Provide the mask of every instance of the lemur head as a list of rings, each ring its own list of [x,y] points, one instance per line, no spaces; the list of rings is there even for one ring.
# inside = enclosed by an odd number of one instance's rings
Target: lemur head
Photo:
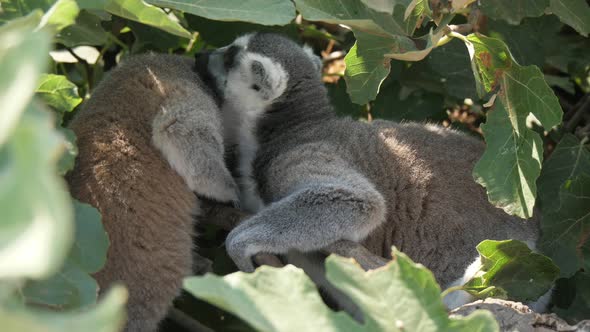
[[[320,82],[321,60],[313,54],[310,48],[297,45],[294,41],[277,34],[265,33],[254,33],[239,37],[232,44],[209,53],[197,55],[197,67],[205,66],[215,88],[224,102],[232,104],[247,112],[263,112],[271,105],[285,96],[294,88],[307,82]]]

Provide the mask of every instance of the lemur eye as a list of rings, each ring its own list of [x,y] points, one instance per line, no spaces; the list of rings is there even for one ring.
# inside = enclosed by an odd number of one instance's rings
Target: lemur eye
[[[239,50],[240,50],[238,46],[230,46],[228,50],[225,52],[223,56],[224,66],[226,69],[233,67],[235,60],[236,56],[239,52]]]
[[[255,84],[251,86],[252,89],[256,91],[260,91],[261,89],[261,87],[259,85]]]

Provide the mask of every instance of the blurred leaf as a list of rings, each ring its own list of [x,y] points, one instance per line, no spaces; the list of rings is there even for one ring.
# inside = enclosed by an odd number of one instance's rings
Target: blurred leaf
[[[524,217],[530,217],[533,212],[533,207],[535,202],[536,188],[535,182],[540,173],[542,158],[543,147],[541,138],[533,131],[525,127],[518,132],[512,127],[509,114],[502,102],[497,100],[493,109],[488,112],[487,121],[481,126],[487,145],[485,152],[474,168],[473,175],[476,181],[486,187],[489,200],[495,205],[504,209],[507,213]]]
[[[560,204],[559,193],[563,184],[571,181],[581,174],[590,174],[590,151],[573,135],[569,134],[565,134],[555,148],[549,157],[545,162],[540,176],[538,182],[538,189],[542,210],[547,214],[558,209]]]
[[[477,297],[480,293],[486,296],[502,297],[507,296],[509,299],[522,302],[535,300],[548,291],[559,274],[559,268],[547,257],[531,251],[525,243],[513,240],[499,241],[485,240],[477,246],[482,262],[482,266],[476,277],[467,282],[462,289]]]
[[[572,95],[575,95],[575,89],[574,84],[570,78],[561,76],[551,75],[545,74],[544,76],[544,80],[546,81],[548,85],[555,88],[556,87],[560,88],[566,92]]]
[[[110,13],[130,20],[135,21],[161,29],[169,33],[185,38],[190,38],[191,34],[176,21],[159,8],[146,3],[142,0],[106,0],[104,9]]]
[[[132,32],[135,37],[135,41],[132,49],[132,53],[139,53],[144,52],[147,50],[156,50],[161,52],[168,53],[169,51],[180,47],[182,42],[184,39],[166,32],[157,28],[136,22],[128,22],[128,26],[130,27]]]
[[[267,26],[243,22],[222,22],[211,20],[201,17],[188,14],[185,17],[190,28],[199,32],[199,36],[203,38],[207,44],[218,47],[222,47],[231,43],[238,37],[249,32],[272,32],[284,34],[294,39],[298,39],[298,32],[299,26],[295,24],[289,24],[285,26]]]
[[[269,331],[408,331],[440,331],[452,329],[456,331],[498,331],[498,325],[489,313],[479,311],[465,318],[449,319],[445,308],[440,298],[440,291],[431,272],[421,265],[414,263],[402,253],[393,251],[394,260],[383,268],[366,272],[350,259],[334,256],[329,257],[326,262],[327,279],[352,299],[364,313],[364,325],[360,325],[342,312],[333,312],[324,305],[315,287],[303,271],[290,265],[280,269],[264,266],[258,269],[252,275],[239,272],[221,278],[211,275],[185,279],[185,289],[195,295],[238,315],[258,330]]]
[[[483,0],[480,7],[484,14],[494,19],[501,19],[515,25],[520,23],[523,18],[528,17],[537,17],[543,15],[546,9],[549,5],[549,0]]]
[[[365,33],[385,37],[398,35],[402,36],[411,35],[415,28],[415,21],[404,22],[404,13],[407,6],[399,5],[394,6],[393,14],[389,14],[372,10],[360,1],[356,0],[295,0],[296,8],[300,12],[304,19],[311,21],[321,21],[334,24],[343,24],[352,28],[355,32],[359,31]]]
[[[0,320],[3,330],[9,332],[15,331],[38,332],[90,331],[97,332],[116,332],[121,330],[125,320],[125,304],[127,297],[127,293],[125,289],[121,287],[116,287],[109,291],[98,305],[89,310],[78,311],[74,312],[62,313],[34,310],[36,311],[26,311],[22,309],[9,309],[4,307],[0,307]]]
[[[71,249],[65,265],[58,273],[48,279],[28,283],[23,291],[27,302],[62,309],[73,309],[95,303],[98,291],[98,286],[95,280],[89,275],[98,271],[105,265],[109,242],[107,235],[102,225],[99,211],[90,205],[74,201],[75,218],[76,222],[75,242]]]
[[[474,100],[478,99],[476,90],[474,77],[470,67],[469,55],[462,42],[456,39],[443,46],[434,49],[426,59],[431,68],[439,74],[444,79],[443,84],[447,93],[452,96],[461,99],[470,98]]]
[[[590,258],[586,251],[590,248],[590,175],[583,173],[571,180],[567,180],[561,188],[559,195],[560,204],[557,210],[545,212],[541,225],[542,233],[540,244],[541,249],[551,257],[560,267],[562,276],[569,277],[581,268],[590,271]]]
[[[58,129],[65,139],[64,142],[65,147],[64,151],[59,160],[57,169],[59,175],[65,175],[66,173],[74,168],[76,158],[78,154],[78,149],[76,145],[76,137],[73,131],[67,128],[62,127],[58,127]]]
[[[476,1],[477,0],[453,0],[452,3],[452,8],[455,10],[461,9],[466,7],[472,3]]]
[[[75,24],[64,29],[56,35],[56,41],[66,46],[71,48],[82,45],[102,45],[106,43],[108,39],[107,33],[101,25],[101,19],[97,16],[83,9],[78,16]]]
[[[557,15],[562,22],[572,27],[583,36],[587,37],[590,32],[590,5],[584,0],[550,0],[550,10],[556,15]]]
[[[25,21],[19,20],[24,23],[24,28],[16,21],[0,27],[0,105],[2,105],[2,121],[0,121],[0,146],[4,143],[16,125],[20,116],[24,111],[32,96],[39,77],[39,73],[46,64],[46,54],[49,50],[49,37],[44,33],[32,33],[33,28],[39,23],[40,13],[36,13],[34,17]]]
[[[79,98],[77,86],[69,81],[65,76],[52,74],[42,74],[39,79],[39,83],[35,92],[45,103],[53,108],[59,114],[60,118],[59,124],[61,122],[61,118],[65,112],[70,112],[78,105],[82,102],[82,98]]]
[[[39,17],[43,16],[42,12],[47,11],[55,1],[53,0],[0,0],[0,5],[2,9],[0,12],[0,23],[4,23],[10,20],[14,20],[13,21],[9,23],[15,24],[14,19],[17,19],[30,14],[36,11],[40,13]],[[35,26],[39,24],[40,20],[36,20]]]
[[[425,58],[434,48],[440,40],[444,34],[444,30],[442,30],[435,34],[431,30],[429,34],[422,37],[418,39],[414,39],[410,47],[405,47],[391,53],[384,54],[386,56],[395,59],[405,61],[419,61]],[[423,45],[419,48],[414,45],[420,44]]]
[[[561,306],[557,304],[553,307],[553,311],[562,318],[569,322],[571,324],[575,324],[579,321],[590,318],[590,273],[579,271],[572,277],[561,283],[557,283],[554,293],[554,297],[558,296],[565,290],[562,288],[570,288],[569,292],[572,298],[567,306]]]
[[[40,24],[41,28],[47,27],[53,30],[52,32],[56,32],[62,30],[62,29],[75,23],[76,18],[79,12],[78,6],[75,0],[57,0],[50,9],[49,8],[42,18]]]
[[[285,25],[291,22],[295,17],[295,9],[292,1],[282,0],[244,0],[237,2],[233,0],[199,1],[185,0],[147,0],[154,5],[180,10],[192,14],[214,20],[223,21],[238,21],[255,23],[263,25]]]
[[[392,14],[395,3],[395,1],[393,0],[361,0],[362,4],[363,2],[367,7],[372,9],[376,11],[383,12],[390,14]]]

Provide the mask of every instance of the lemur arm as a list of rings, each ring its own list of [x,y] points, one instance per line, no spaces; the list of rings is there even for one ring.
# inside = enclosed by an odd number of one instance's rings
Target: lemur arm
[[[222,202],[232,202],[237,203],[237,187],[224,162],[224,150],[221,123],[218,112],[210,112],[216,108],[211,99],[198,95],[206,93],[202,91],[179,91],[184,93],[183,97],[176,96],[163,104],[160,111],[153,120],[153,143],[161,151],[172,167],[181,176],[192,191],[201,196],[209,197]]]
[[[240,269],[244,271],[251,271],[255,268],[250,258],[259,253],[284,254],[293,249],[303,252],[322,250],[341,240],[356,242],[361,240],[385,220],[385,205],[383,197],[362,175],[349,168],[338,167],[338,176],[325,176],[313,179],[304,179],[306,185],[301,185],[290,194],[266,207],[258,213],[237,226],[228,236],[226,243],[229,254]],[[346,252],[341,245],[335,247],[338,252]],[[302,165],[308,172],[310,165]],[[367,253],[359,249],[357,253]],[[296,171],[290,168],[290,172]]]

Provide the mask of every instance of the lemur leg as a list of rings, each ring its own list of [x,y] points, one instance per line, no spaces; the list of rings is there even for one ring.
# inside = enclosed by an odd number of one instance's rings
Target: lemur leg
[[[178,87],[175,93],[181,95],[171,99],[169,103],[164,103],[160,111],[153,120],[153,143],[159,149],[175,171],[179,173],[191,190],[200,196],[214,199],[221,202],[238,202],[238,191],[236,183],[225,165],[224,157],[223,132],[220,116],[216,110],[217,106],[210,102],[203,102],[196,106],[194,100],[209,100],[202,96],[194,95],[203,91],[186,91],[187,87]]]
[[[364,246],[360,243],[348,240],[340,240],[325,247],[322,252],[328,255],[333,253],[345,257],[354,258],[356,261],[363,269],[368,270],[375,269],[383,266],[389,262],[388,260],[371,252]]]
[[[325,179],[321,182],[303,186],[298,190],[278,201],[271,204],[236,227],[228,236],[226,243],[229,255],[242,271],[254,271],[254,266],[251,257],[258,253],[285,254],[291,249],[308,252],[322,249],[331,244],[340,240],[360,241],[385,220],[386,207],[382,196],[374,187],[359,174],[354,181],[349,181],[355,177],[346,177],[347,181],[337,178]]]

